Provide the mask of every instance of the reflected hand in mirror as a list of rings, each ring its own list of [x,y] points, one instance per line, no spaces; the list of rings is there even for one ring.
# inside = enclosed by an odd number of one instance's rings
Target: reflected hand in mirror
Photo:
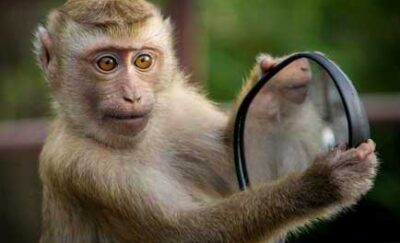
[[[244,132],[244,148],[247,165],[248,176],[252,185],[256,185],[280,178],[294,171],[305,171],[316,156],[335,146],[348,143],[348,129],[345,109],[335,84],[325,69],[311,59],[299,58],[289,63],[274,75],[260,88],[249,106],[246,117]],[[266,57],[259,61],[263,71],[267,72],[281,60]]]

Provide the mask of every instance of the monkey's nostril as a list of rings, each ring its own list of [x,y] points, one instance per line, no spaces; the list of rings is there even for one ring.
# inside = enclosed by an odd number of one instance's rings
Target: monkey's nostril
[[[133,103],[140,102],[141,100],[141,96],[135,97],[129,97],[125,96],[123,97],[124,101],[131,103]]]
[[[123,96],[124,101],[131,103],[135,102],[133,101],[135,100],[131,97],[124,96],[124,98]]]

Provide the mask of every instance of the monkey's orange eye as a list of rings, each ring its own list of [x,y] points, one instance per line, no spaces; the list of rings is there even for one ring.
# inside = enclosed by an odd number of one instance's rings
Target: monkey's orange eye
[[[141,54],[136,58],[134,63],[135,65],[136,66],[141,69],[146,69],[150,68],[153,62],[153,59],[151,55],[147,54]]]
[[[117,67],[117,62],[114,57],[108,56],[106,56],[101,58],[97,61],[97,65],[102,71],[109,72],[113,70]]]

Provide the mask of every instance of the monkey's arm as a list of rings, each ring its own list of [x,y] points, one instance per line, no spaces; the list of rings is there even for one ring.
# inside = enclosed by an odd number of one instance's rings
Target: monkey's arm
[[[265,239],[270,240],[291,229],[303,225],[312,220],[321,217],[325,217],[339,209],[353,204],[370,189],[376,172],[377,160],[374,153],[375,145],[370,141],[357,148],[346,151],[338,149],[316,159],[311,167],[304,173],[293,174],[276,182],[262,186],[256,189],[238,193],[221,201],[194,210],[181,213],[176,216],[175,227],[179,227],[178,239],[183,241],[220,242],[252,242]]]
[[[98,209],[93,212],[98,220],[110,231],[120,234],[115,238],[145,242],[248,242],[273,238],[283,231],[303,224],[312,219],[326,215],[327,210],[344,203],[351,203],[368,190],[371,185],[371,179],[375,173],[376,159],[370,155],[371,151],[361,159],[357,159],[357,154],[361,151],[351,151],[328,156],[317,160],[313,166],[303,174],[297,174],[272,184],[262,186],[257,189],[239,193],[218,201],[193,208],[183,209],[179,211],[172,211],[154,198],[144,182],[154,178],[142,178],[140,174],[124,173],[111,165],[105,170],[100,166],[106,161],[97,161],[97,166],[88,166],[83,159],[75,162],[65,161],[57,167],[57,174],[52,173],[53,177],[43,180],[45,184],[50,184],[63,192],[63,196],[82,204],[84,208]],[[125,227],[132,231],[120,231],[121,219]],[[347,177],[341,178],[344,173]]]
[[[326,207],[335,205],[340,198],[337,188],[318,177],[307,177],[300,175],[293,175],[285,180],[266,186],[261,187],[253,191],[242,192],[217,202],[204,205],[194,209],[172,213],[162,206],[151,200],[151,195],[146,195],[146,192],[124,190],[125,185],[112,184],[102,175],[97,175],[95,184],[92,177],[83,182],[81,176],[80,187],[70,188],[73,192],[75,198],[85,203],[88,208],[95,208],[104,210],[95,213],[100,215],[100,221],[109,222],[106,226],[112,232],[118,232],[119,223],[113,223],[113,217],[121,218],[125,228],[131,229],[131,231],[124,231],[114,238],[118,239],[135,240],[139,242],[251,242],[267,239],[272,239],[278,235],[284,230],[306,223],[309,218],[313,218],[324,215]],[[117,188],[121,189],[118,193]]]
[[[194,241],[205,238],[205,242],[255,242],[263,240],[270,240],[278,237],[281,233],[306,223],[311,219],[317,218],[325,215],[329,209],[339,202],[340,196],[338,191],[335,185],[329,185],[329,183],[318,178],[309,177],[298,174],[289,177],[273,184],[263,186],[255,190],[238,193],[224,200],[214,204],[205,206],[201,208],[183,213],[177,219],[178,225],[182,226],[182,233],[179,237],[185,241]]]

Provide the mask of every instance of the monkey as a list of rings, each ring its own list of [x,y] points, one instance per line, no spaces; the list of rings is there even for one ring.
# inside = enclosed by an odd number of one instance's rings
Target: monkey
[[[275,180],[293,171],[304,171],[318,154],[322,152],[321,136],[323,125],[320,115],[308,95],[309,88],[312,84],[312,78],[311,65],[305,57],[294,61],[277,73],[268,83],[264,85],[251,103],[247,114],[244,137],[245,155],[251,184],[258,184],[269,181]],[[274,58],[264,53],[257,58],[259,63],[251,73],[236,103],[240,103],[250,87],[258,81],[263,73],[280,62],[284,58]]]
[[[143,0],[69,0],[61,6],[51,11],[45,25],[38,27],[35,44],[37,58],[53,98],[54,121],[40,156],[39,174],[43,187],[42,230],[40,243],[61,242],[102,242],[272,242],[286,232],[299,228],[317,218],[323,218],[354,204],[372,187],[377,165],[374,142],[370,140],[354,149],[339,148],[317,157],[306,171],[292,173],[284,178],[244,191],[238,191],[233,172],[232,154],[225,142],[230,118],[196,88],[189,84],[187,75],[181,71],[175,54],[172,25],[153,4]]]

